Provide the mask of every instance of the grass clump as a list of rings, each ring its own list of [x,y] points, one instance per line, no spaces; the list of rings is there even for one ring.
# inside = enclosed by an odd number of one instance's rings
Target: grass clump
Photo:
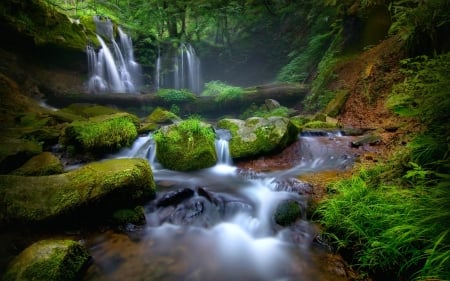
[[[289,116],[290,112],[289,108],[282,106],[269,110],[268,111],[267,106],[263,105],[259,107],[255,105],[252,105],[244,111],[238,118],[245,119],[252,117],[260,117],[267,118],[272,116],[287,117]]]
[[[166,102],[170,104],[170,103],[174,104],[187,102],[195,100],[196,98],[195,94],[192,93],[185,89],[178,90],[176,89],[160,89],[156,94],[156,96],[160,98]]]
[[[234,100],[239,100],[243,97],[244,93],[244,89],[226,84],[220,81],[211,81],[205,84],[205,88],[201,95],[204,96],[213,96],[215,101],[219,103],[222,102],[228,102]]]

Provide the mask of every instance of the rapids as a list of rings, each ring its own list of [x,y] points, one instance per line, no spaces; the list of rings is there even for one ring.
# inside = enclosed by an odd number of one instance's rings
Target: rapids
[[[157,196],[145,206],[147,224],[141,227],[130,225],[121,233],[110,231],[94,235],[85,241],[94,260],[84,277],[83,281],[106,280],[291,280],[346,280],[323,269],[320,261],[322,250],[315,241],[318,231],[314,224],[306,220],[306,209],[312,186],[296,179],[295,176],[307,171],[318,171],[326,169],[342,169],[352,164],[353,158],[348,155],[341,155],[329,145],[323,145],[324,139],[335,146],[348,146],[348,139],[338,133],[324,136],[299,136],[300,148],[299,154],[304,155],[293,168],[283,171],[273,171],[269,173],[257,173],[250,170],[240,169],[233,165],[228,149],[228,134],[219,131],[216,145],[219,161],[214,167],[198,171],[186,173],[164,169],[155,159],[155,144],[151,135],[138,138],[132,147],[123,150],[112,157],[140,157],[149,159],[158,188]],[[291,226],[283,227],[274,222],[274,213],[277,207],[288,199],[301,205],[302,215]]]

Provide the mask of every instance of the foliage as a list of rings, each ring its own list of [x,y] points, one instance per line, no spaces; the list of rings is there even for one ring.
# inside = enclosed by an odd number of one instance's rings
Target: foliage
[[[334,234],[329,234],[340,249],[351,249],[355,256],[356,263],[364,270],[375,272],[385,271],[396,272],[403,277],[419,280],[450,280],[450,271],[447,265],[450,260],[450,211],[447,206],[450,199],[450,178],[448,171],[450,166],[449,149],[449,94],[450,78],[447,74],[450,60],[449,53],[432,58],[423,56],[403,61],[406,80],[396,85],[388,102],[389,107],[402,116],[417,119],[423,126],[422,130],[407,147],[406,153],[391,158],[389,163],[367,170],[363,169],[350,180],[342,180],[331,187],[338,194],[323,202],[318,210],[320,221]]]
[[[448,29],[450,26],[450,15],[448,11],[450,7],[450,2],[446,0],[425,1],[409,0],[403,0],[401,1],[394,1],[390,4],[390,8],[393,19],[393,23],[390,29],[390,34],[400,34],[406,43],[406,47],[411,55],[427,54],[431,54],[435,52],[441,53],[450,50],[443,47],[447,44],[442,44],[442,41],[447,41]]]
[[[166,102],[168,103],[172,103],[176,104],[177,103],[181,103],[195,100],[196,98],[195,94],[192,93],[185,89],[178,90],[174,89],[160,89],[156,94],[156,96],[162,99]]]
[[[201,95],[204,96],[215,96],[214,100],[219,103],[226,102],[233,100],[237,100],[241,99],[244,94],[244,90],[240,87],[231,86],[220,81],[211,81],[205,84],[205,88]]]

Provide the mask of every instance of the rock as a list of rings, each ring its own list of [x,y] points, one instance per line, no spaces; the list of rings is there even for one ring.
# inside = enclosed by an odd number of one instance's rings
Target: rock
[[[280,103],[277,101],[273,99],[267,99],[265,100],[265,104],[267,108],[267,110],[269,110],[270,111],[275,109],[281,107]]]
[[[138,225],[144,225],[146,222],[145,214],[144,209],[142,206],[137,206],[133,209],[122,209],[118,210],[113,213],[113,219],[116,224],[121,225],[131,224]]]
[[[108,152],[113,152],[124,147],[130,146],[137,136],[137,129],[139,125],[139,119],[134,115],[127,113],[117,113],[115,114],[103,115],[90,118],[88,121],[75,121],[66,127],[65,131],[65,135],[62,141],[66,146],[70,146],[77,152],[91,152],[97,155]]]
[[[109,214],[114,210],[138,204],[154,196],[155,186],[151,169],[147,161],[143,159],[114,159],[89,164],[78,169],[63,174],[46,176],[32,177],[9,175],[0,176],[0,227],[12,224],[33,224],[42,223],[58,219],[62,222],[81,220],[83,222],[96,218],[102,215]],[[62,220],[69,216],[71,220]]]
[[[151,131],[158,129],[161,125],[166,125],[174,123],[182,120],[177,115],[169,111],[167,111],[159,107],[158,107],[148,116],[141,122],[141,126],[139,130],[140,133],[143,133]]]
[[[188,119],[173,125],[165,126],[158,130],[154,135],[154,139],[157,145],[157,150],[156,157],[159,163],[169,169],[181,171],[189,171],[196,170],[213,166],[217,162],[217,158],[215,150],[215,134],[212,127],[196,119]]]
[[[175,206],[194,195],[194,191],[192,189],[188,188],[183,188],[178,190],[165,193],[157,202],[156,205],[158,207],[164,207],[172,205]]]
[[[58,174],[62,173],[64,171],[64,167],[60,161],[56,156],[49,152],[44,152],[37,155],[28,160],[26,163],[19,168],[13,171],[12,174],[16,175],[31,176],[40,176]]]
[[[40,281],[66,281],[79,280],[82,272],[90,257],[87,251],[83,246],[76,242],[71,240],[55,240],[42,240],[33,244],[20,253],[9,265],[4,275],[2,280],[7,281],[31,280]]]
[[[336,93],[336,95],[333,100],[330,101],[326,107],[324,111],[325,114],[332,117],[337,117],[341,112],[341,110],[345,104],[349,96],[349,91],[345,90],[341,90]]]
[[[274,184],[274,190],[277,191],[283,191],[292,192],[296,193],[300,195],[308,195],[313,194],[313,186],[309,183],[302,181],[299,180],[295,178],[289,178],[285,179],[274,179],[271,184]]]
[[[302,209],[299,203],[293,200],[285,200],[277,206],[274,216],[274,219],[277,224],[281,226],[287,226],[292,224],[298,220],[302,215]]]
[[[288,145],[297,139],[298,130],[296,126],[290,122],[289,118],[279,117],[271,117],[267,118],[253,117],[245,120],[245,121],[237,119],[223,119],[218,122],[217,126],[222,129],[226,129],[230,130],[232,137],[229,144],[230,153],[233,158],[240,158],[265,154],[283,149]]]
[[[13,138],[4,137],[0,137],[0,173],[7,173],[13,170],[18,168],[22,165],[28,160],[32,157],[42,152],[42,146],[35,141]]]
[[[381,136],[377,134],[368,134],[360,137],[354,141],[351,142],[352,147],[358,147],[366,144],[373,145],[379,143],[381,140]]]

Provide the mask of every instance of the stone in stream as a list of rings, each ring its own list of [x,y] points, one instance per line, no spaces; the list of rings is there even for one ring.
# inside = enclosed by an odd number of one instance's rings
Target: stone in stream
[[[175,206],[179,204],[183,201],[190,198],[194,195],[194,191],[192,189],[188,188],[184,188],[166,193],[156,202],[156,206],[158,207],[162,207],[171,206],[169,205]]]
[[[78,280],[83,270],[89,259],[89,255],[85,247],[77,242],[70,240],[61,240],[52,239],[48,240],[42,240],[33,244],[24,250],[11,262],[2,278],[5,281],[29,280],[42,281],[57,281],[61,280],[72,281]]]
[[[275,179],[271,182],[273,185],[273,190],[278,191],[282,191],[293,192],[302,195],[304,195],[309,194],[307,195],[313,194],[313,186],[309,183],[302,181],[299,180],[295,178],[289,178],[285,179]]]

